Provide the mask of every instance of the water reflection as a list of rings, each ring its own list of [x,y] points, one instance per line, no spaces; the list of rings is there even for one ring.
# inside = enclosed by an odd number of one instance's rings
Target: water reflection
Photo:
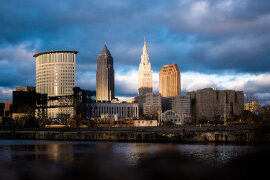
[[[158,152],[176,150],[186,157],[198,161],[207,163],[214,166],[221,166],[227,163],[231,160],[255,151],[261,148],[260,146],[242,145],[207,145],[185,144],[164,144],[142,143],[121,143],[99,142],[81,142],[71,141],[67,142],[63,141],[46,141],[4,140],[0,140],[0,161],[5,162],[12,163],[18,166],[26,166],[30,163],[41,160],[47,160],[63,164],[68,166],[90,154],[96,154],[102,152],[109,154],[114,154],[131,165],[136,165],[150,155]]]
[[[33,145],[34,147],[33,153],[35,157],[35,160],[51,160],[55,162],[60,162],[65,164],[70,165],[73,163],[74,159],[74,145],[72,144],[58,144],[60,143],[50,144],[50,143],[46,145],[39,145],[41,144]]]

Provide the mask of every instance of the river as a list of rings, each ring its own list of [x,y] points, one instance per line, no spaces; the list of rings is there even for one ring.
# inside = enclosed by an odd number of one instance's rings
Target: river
[[[0,161],[3,163],[7,163],[19,167],[25,167],[38,161],[43,160],[50,161],[66,165],[71,165],[75,162],[80,160],[88,154],[92,154],[93,155],[102,153],[107,154],[112,154],[128,165],[137,165],[147,157],[159,152],[174,151],[178,152],[183,156],[189,159],[208,164],[208,165],[217,167],[226,165],[230,161],[238,158],[259,151],[266,146],[250,145],[242,145],[228,144],[224,145],[206,144],[167,144],[145,143],[134,143],[100,142],[72,141],[53,141],[31,140],[0,140]]]

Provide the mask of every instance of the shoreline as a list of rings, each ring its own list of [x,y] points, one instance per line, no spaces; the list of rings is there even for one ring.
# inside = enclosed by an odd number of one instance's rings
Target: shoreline
[[[97,141],[120,142],[137,142],[160,143],[238,143],[249,143],[270,144],[270,127],[250,126],[205,126],[201,127],[195,126],[185,126],[171,127],[104,127],[100,128],[96,127],[88,128],[79,128],[57,129],[30,129],[12,130],[4,129],[0,130],[0,139],[13,139],[36,140],[49,140],[72,141]]]

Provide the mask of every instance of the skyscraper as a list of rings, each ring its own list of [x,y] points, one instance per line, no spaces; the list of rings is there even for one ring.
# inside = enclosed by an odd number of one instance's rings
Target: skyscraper
[[[54,96],[71,95],[73,92],[73,88],[75,85],[75,56],[79,51],[47,51],[45,52],[41,52],[34,55],[36,59],[36,93],[46,94],[49,96]]]
[[[177,64],[171,64],[169,65],[163,65],[160,71],[159,76],[159,93],[164,97],[169,97],[179,95],[181,94],[180,76],[180,72],[178,67]]]
[[[111,101],[113,98],[114,100],[114,75],[113,62],[113,58],[110,53],[106,45],[104,45],[104,47],[100,53],[97,60],[96,80],[96,100],[99,101]]]
[[[34,55],[36,59],[36,93],[46,94],[50,97],[55,96],[64,96],[73,94],[73,87],[75,87],[75,61],[76,55],[79,51],[47,51],[45,52],[41,52]],[[49,108],[47,112],[49,118],[56,118],[64,116],[69,117],[73,116],[73,109],[66,107],[64,108]],[[57,101],[47,105],[57,105]]]
[[[144,41],[143,53],[141,57],[141,61],[139,66],[138,81],[138,95],[141,96],[145,95],[146,93],[151,92],[153,91],[152,86],[152,75],[151,64],[149,60],[149,55],[148,57],[147,51],[146,42]]]

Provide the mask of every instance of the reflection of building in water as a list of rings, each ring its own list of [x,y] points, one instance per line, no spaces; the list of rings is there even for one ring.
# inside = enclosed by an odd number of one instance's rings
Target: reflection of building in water
[[[6,146],[2,146],[1,152],[0,156],[1,162],[8,162],[12,160],[12,156],[14,149],[15,148],[18,146],[4,145]]]
[[[119,152],[122,156],[123,153],[126,160],[127,158],[128,163],[134,165],[135,165],[149,153],[151,153],[151,148],[149,147],[153,145],[138,143],[131,143],[126,146],[119,148],[119,145],[114,146],[113,149],[114,153],[118,154]]]
[[[74,144],[65,144],[51,143],[53,144],[48,144],[42,145],[44,144],[39,144],[35,145],[35,148],[34,148],[36,160],[49,159],[53,161],[62,163],[70,165],[74,162],[74,147],[73,149]],[[45,156],[47,157],[44,157]]]

